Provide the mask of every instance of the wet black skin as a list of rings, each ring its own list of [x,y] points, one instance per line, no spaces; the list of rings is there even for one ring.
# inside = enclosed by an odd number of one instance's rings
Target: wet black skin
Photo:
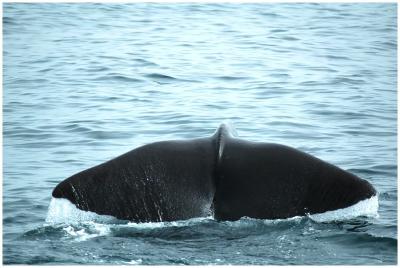
[[[367,181],[337,167],[310,155],[287,146],[268,143],[250,142],[233,137],[225,125],[222,125],[212,137],[188,140],[156,142],[135,149],[114,159],[71,176],[56,186],[52,194],[56,198],[66,198],[82,210],[95,212],[102,215],[112,215],[119,219],[124,219],[136,222],[149,222],[183,220],[195,217],[204,217],[212,214],[218,220],[236,220],[244,216],[263,219],[287,218],[299,215],[320,213],[350,206],[360,201],[376,195],[376,190]]]
[[[213,156],[215,145],[213,139],[197,139],[188,141],[169,141],[152,143],[138,148],[109,161],[76,174],[60,183],[54,190],[52,196],[58,198],[66,198],[82,210],[95,212],[104,215],[111,215],[121,219],[125,219],[136,222],[145,222],[168,221],[204,216],[210,213],[210,208],[215,192],[214,178],[215,160]]]

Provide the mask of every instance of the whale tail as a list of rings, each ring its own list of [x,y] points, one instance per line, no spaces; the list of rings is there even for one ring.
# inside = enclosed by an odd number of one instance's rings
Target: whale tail
[[[198,139],[187,141],[175,141],[157,142],[143,146],[102,164],[73,175],[57,185],[52,194],[56,198],[66,198],[82,210],[94,212],[101,215],[111,215],[119,219],[125,219],[137,222],[146,222],[169,221],[180,219],[187,219],[195,217],[207,217],[210,213],[210,208],[215,190],[215,186],[213,180],[215,143],[209,139]]]
[[[221,220],[236,220],[244,216],[255,218],[266,218],[270,219],[285,218],[301,215],[319,213],[346,207],[377,194],[375,189],[366,181],[350,173],[317,158],[287,146],[276,144],[249,142],[237,139],[227,138],[221,157],[216,180],[216,193],[214,199],[215,218]]]
[[[178,141],[166,141],[153,143],[140,147],[109,161],[71,176],[59,184],[52,193],[53,197],[69,199],[78,209],[138,222],[183,220],[195,217],[204,217],[213,214],[217,220],[235,220],[244,216],[265,219],[286,218],[301,215],[320,213],[347,207],[375,195],[376,191],[371,184],[350,173],[310,155],[287,146],[276,144],[245,141],[237,138],[235,129],[229,124],[223,123],[211,138],[206,138]]]

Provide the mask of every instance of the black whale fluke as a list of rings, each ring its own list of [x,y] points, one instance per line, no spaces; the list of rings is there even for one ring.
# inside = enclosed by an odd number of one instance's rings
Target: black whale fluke
[[[245,141],[233,136],[231,130],[223,123],[212,137],[188,140],[155,142],[135,149],[114,159],[71,176],[56,186],[52,194],[56,198],[66,198],[82,210],[137,222],[172,221],[212,215],[218,220],[236,220],[244,216],[263,219],[287,218],[299,215],[320,213],[347,207],[377,194],[376,190],[366,181],[350,173],[310,155],[287,146],[276,144]]]

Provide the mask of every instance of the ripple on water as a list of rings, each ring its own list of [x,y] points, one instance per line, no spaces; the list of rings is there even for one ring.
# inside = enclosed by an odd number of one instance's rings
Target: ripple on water
[[[151,74],[146,74],[145,77],[146,77],[157,80],[178,80],[178,79],[172,76],[167,75],[159,73],[149,73]]]
[[[232,76],[234,75],[230,76],[226,75],[224,76],[218,76],[215,78],[220,80],[227,81],[243,80],[249,79],[249,77],[237,76]]]
[[[142,83],[145,81],[143,80],[127,76],[121,75],[114,74],[110,75],[100,76],[93,79],[96,81],[105,81],[122,82],[138,83]]]

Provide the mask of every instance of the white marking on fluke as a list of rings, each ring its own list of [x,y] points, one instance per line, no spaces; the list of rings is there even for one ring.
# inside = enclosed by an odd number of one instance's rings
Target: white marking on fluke
[[[379,203],[378,202],[378,194],[368,199],[363,200],[349,207],[332,211],[329,211],[322,213],[308,215],[309,218],[315,221],[320,222],[326,222],[340,220],[346,220],[358,217],[359,216],[376,217],[380,216],[378,214]]]
[[[95,222],[109,222],[117,220],[115,217],[106,215],[100,215],[94,212],[84,211],[79,209],[73,204],[69,200],[62,198],[52,198],[50,203],[46,220],[47,223],[55,224],[60,223],[74,223],[94,221]]]

